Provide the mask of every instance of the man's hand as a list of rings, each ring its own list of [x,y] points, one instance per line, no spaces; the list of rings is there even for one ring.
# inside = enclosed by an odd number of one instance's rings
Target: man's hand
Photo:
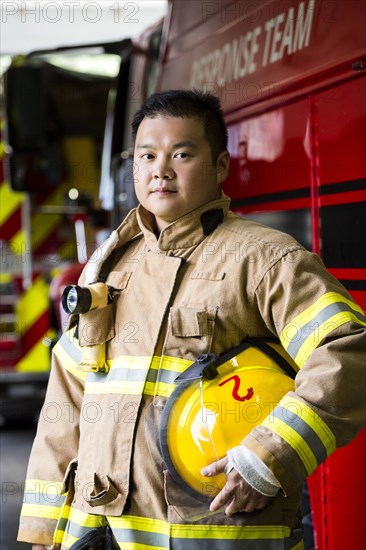
[[[43,545],[41,545],[35,544],[37,545],[32,545],[32,550],[44,550],[47,548]]]
[[[268,504],[270,497],[263,495],[251,487],[239,473],[233,468],[227,476],[227,481],[224,487],[211,503],[210,508],[211,511],[216,511],[225,506],[225,515],[230,516],[238,512],[251,512],[263,509]],[[213,463],[206,467],[200,472],[207,477],[215,476],[224,472],[224,469],[228,461],[227,457]]]

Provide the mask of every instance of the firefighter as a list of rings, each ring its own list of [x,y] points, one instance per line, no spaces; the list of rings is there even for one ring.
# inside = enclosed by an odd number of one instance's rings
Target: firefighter
[[[110,548],[133,549],[298,549],[303,547],[299,502],[304,481],[336,448],[349,443],[365,424],[365,316],[340,283],[327,272],[319,258],[302,247],[294,238],[229,212],[229,200],[220,190],[228,172],[227,132],[218,98],[198,91],[176,90],[152,95],[133,118],[135,190],[140,203],[92,256],[81,276],[79,284],[64,301],[71,313],[69,327],[54,348],[49,386],[29,464],[18,539],[32,543],[34,550],[49,544],[55,549]],[[286,386],[283,397],[255,402],[256,380],[248,386],[235,374],[217,389],[207,418],[221,418],[222,429],[233,414],[237,444],[204,459],[196,494],[180,485],[160,441],[162,426],[169,430],[170,454],[173,458],[185,447],[179,427],[186,422],[191,433],[199,417],[190,420],[179,414],[170,423],[163,422],[167,401],[192,364],[226,354],[244,341],[276,341],[298,369],[293,386]],[[249,431],[238,402],[252,399],[261,418]],[[204,368],[197,376],[202,389],[206,383]]]

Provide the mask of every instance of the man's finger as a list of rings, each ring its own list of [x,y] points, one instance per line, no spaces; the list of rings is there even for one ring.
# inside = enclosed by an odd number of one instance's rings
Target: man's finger
[[[245,503],[241,500],[234,498],[228,505],[225,509],[225,513],[228,517],[236,513],[241,512],[245,512],[249,513],[254,511],[256,508],[256,506],[253,500],[249,500]]]
[[[230,502],[233,498],[235,493],[236,487],[236,483],[228,481],[225,485],[221,492],[217,495],[210,505],[210,511],[214,511],[218,510]]]
[[[224,458],[212,463],[201,470],[201,474],[206,477],[209,477],[217,475],[223,472],[229,458],[225,457]]]

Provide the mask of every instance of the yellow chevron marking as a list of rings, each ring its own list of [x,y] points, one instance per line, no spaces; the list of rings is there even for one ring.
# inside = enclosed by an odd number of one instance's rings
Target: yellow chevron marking
[[[43,339],[42,337],[31,349],[16,365],[16,370],[23,372],[47,372],[50,368],[50,355],[49,348],[43,343]]]
[[[5,155],[6,147],[6,143],[4,141],[0,141],[0,161]],[[0,121],[0,130],[2,130],[3,125],[3,121]]]
[[[49,287],[41,276],[34,281],[32,286],[22,295],[17,305],[17,316],[23,328],[22,332],[24,332],[30,328],[36,321],[49,307],[49,300],[48,295],[49,291]]]
[[[10,239],[9,244],[11,251],[16,255],[20,255],[25,256],[23,255],[27,253],[26,246],[26,238],[25,233],[23,229],[21,229]]]
[[[56,214],[35,214],[32,218],[31,226],[32,228],[31,240],[32,250],[37,249],[55,229],[61,222],[62,219],[60,215]]]
[[[0,225],[4,224],[7,219],[20,207],[24,199],[24,193],[18,192],[13,191],[10,187],[8,183],[5,181],[0,184]]]
[[[49,287],[41,276],[35,280],[33,284],[21,297],[17,305],[17,311],[18,329],[21,334],[23,334],[33,327],[33,331],[37,331],[37,326],[33,326],[49,307],[49,299],[48,297]],[[48,371],[50,367],[50,357],[49,348],[43,342],[43,338],[47,335],[43,334],[39,334],[39,338],[35,345],[24,356],[16,365],[16,369],[23,372],[28,371],[37,371],[41,372]]]

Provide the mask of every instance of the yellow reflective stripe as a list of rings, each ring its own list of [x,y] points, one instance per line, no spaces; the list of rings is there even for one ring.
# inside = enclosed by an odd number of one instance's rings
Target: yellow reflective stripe
[[[85,394],[95,394],[99,395],[104,394],[115,394],[138,395],[142,394],[143,387],[143,383],[133,382],[120,382],[88,383],[86,380],[85,387]]]
[[[118,545],[121,550],[152,550],[152,547],[150,544],[145,544],[134,542],[117,542]],[[153,545],[153,550],[167,550],[167,546],[159,546]]]
[[[20,207],[24,199],[24,193],[18,192],[13,191],[10,187],[8,183],[5,181],[0,184],[0,225],[4,224],[7,219]]]
[[[279,525],[267,525],[253,526],[247,525],[243,526],[213,525],[206,526],[204,525],[195,525],[173,524],[171,531],[174,537],[184,538],[205,539],[241,540],[260,539],[281,539],[290,536],[291,532],[290,527]]]
[[[66,525],[66,523],[69,517],[71,509],[71,506],[65,503],[59,515],[58,520],[55,531],[54,530],[53,542],[61,544],[63,540],[65,533],[64,525]]]
[[[304,550],[304,542],[302,539],[301,541],[291,548],[290,550]]]
[[[170,532],[170,524],[166,521],[150,518],[135,516],[126,515],[126,516],[117,517],[113,517],[109,516],[107,518],[111,528],[121,528],[125,529],[138,530],[161,534],[169,536]]]
[[[69,512],[68,519],[72,522],[82,527],[91,527],[91,528],[104,526],[105,524],[104,520],[104,516],[96,515],[85,513],[81,511],[71,507]]]
[[[63,368],[79,379],[85,381],[87,373],[82,371],[78,368],[78,363],[64,348],[60,339],[54,347],[53,352],[58,359]],[[74,347],[76,350],[81,348],[76,344],[77,340],[73,336],[74,329],[72,329],[66,333],[60,338],[69,339],[69,345]]]
[[[82,537],[83,535],[83,528],[93,528],[105,526],[105,516],[89,514],[85,513],[73,508],[69,505],[65,505],[59,517],[59,520],[54,533],[54,543],[62,544],[68,548],[81,538],[78,536],[71,535],[68,531],[72,524],[72,527],[74,532],[79,530]]]
[[[332,304],[336,302],[342,302],[347,304],[353,310],[363,314],[363,310],[356,304],[342,295],[338,293],[334,292],[328,292],[320,297],[317,301],[293,319],[290,324],[294,323],[302,326],[306,324],[312,320],[319,312],[327,306]],[[286,332],[286,326],[281,335],[281,341],[284,337],[284,333]]]
[[[56,345],[53,350],[56,356],[60,361],[62,365],[65,369],[76,377],[80,379],[85,381],[86,377],[86,373],[77,368],[78,363],[75,362],[65,351],[62,347],[57,344]]]
[[[48,492],[46,493],[50,494],[61,494],[63,484],[62,482],[52,481],[33,479],[27,479],[25,483],[25,491],[34,491],[42,493]]]
[[[192,361],[186,360],[187,359],[178,358],[170,356],[164,356],[154,356],[150,368],[155,369],[163,368],[165,370],[176,371],[181,373],[192,364]]]
[[[291,528],[282,525],[236,526],[221,525],[171,524],[162,520],[153,519],[144,517],[132,516],[127,516],[115,517],[107,516],[107,519],[112,529],[122,529],[138,531],[145,531],[175,538],[216,539],[234,540],[241,539],[280,539],[291,536]]]
[[[58,530],[57,529],[54,535],[54,543],[58,543],[62,544],[65,548],[71,548],[72,545],[79,540],[79,537],[75,537],[67,533],[67,534],[61,531],[60,534]],[[60,540],[59,535],[61,535],[61,539]]]
[[[351,321],[362,324],[366,326],[366,322],[363,322],[352,313],[350,312],[341,312],[333,316],[316,328],[316,331],[305,340],[299,351],[294,359],[297,364],[301,367],[303,366],[312,352],[327,335],[340,326]]]
[[[147,381],[145,384],[143,393],[147,395],[153,396],[156,395],[164,396],[168,397],[176,387],[171,385],[173,384],[169,384],[161,382],[151,382]]]
[[[289,396],[285,396],[280,402],[279,405],[287,409],[301,418],[306,423],[307,423],[318,436],[325,448],[328,456],[334,452],[336,448],[336,439],[333,433],[320,416],[316,414],[314,410],[301,401]],[[294,408],[289,406],[293,405],[300,410],[300,415]]]
[[[326,336],[336,328],[350,321],[354,321],[362,325],[366,325],[366,321],[362,309],[355,303],[341,295],[335,292],[329,292],[324,295],[302,313],[297,316],[289,323],[284,328],[280,336],[281,342],[285,349],[299,366],[303,366],[311,353],[320,343]]]
[[[172,371],[182,372],[192,364],[192,361],[186,360],[181,358],[177,358],[169,356],[124,356],[119,356],[113,359],[107,359],[107,365],[111,368],[146,368],[157,370],[162,369]]]
[[[34,517],[52,519],[57,520],[59,516],[61,507],[54,506],[50,506],[24,503],[21,510],[21,516],[28,517]]]
[[[166,371],[174,373],[177,373],[177,376],[186,370],[193,362],[185,359],[168,356],[154,356],[153,361],[150,367],[150,370],[157,371],[160,369],[161,372]],[[146,381],[144,389],[144,394],[152,396],[156,395],[169,397],[172,392],[175,388],[175,384],[171,382],[165,382],[159,378],[156,382]]]
[[[309,476],[317,467],[318,464],[317,460],[309,446],[303,438],[292,428],[288,424],[276,417],[268,416],[261,425],[276,433],[285,441],[290,445],[299,456]]]
[[[129,395],[139,395],[143,394],[152,395],[160,395],[169,396],[175,388],[174,379],[191,365],[192,361],[176,358],[169,356],[120,356],[106,362],[110,369],[109,373],[91,373],[86,376],[85,393],[92,394],[123,393]],[[164,381],[167,377],[170,378],[170,382]],[[152,376],[153,380],[149,380]]]

